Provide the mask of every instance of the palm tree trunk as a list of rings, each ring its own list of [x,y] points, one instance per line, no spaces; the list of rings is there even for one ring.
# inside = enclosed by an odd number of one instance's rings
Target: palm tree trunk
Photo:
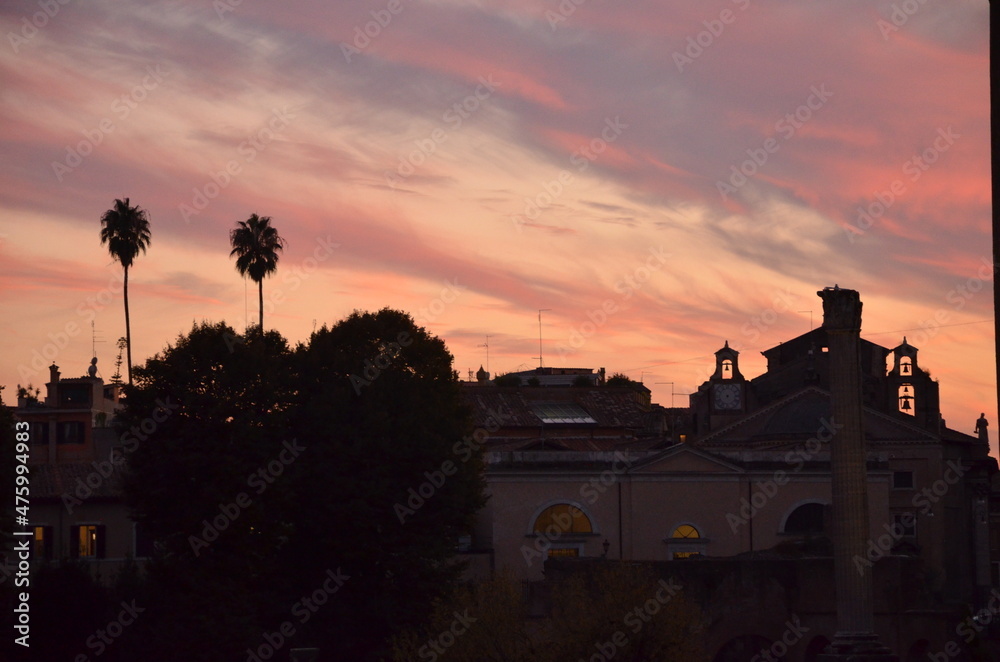
[[[128,300],[128,268],[127,265],[124,269],[123,293],[124,301],[126,332],[127,368],[128,383],[132,386],[132,368],[131,347],[130,322]]]
[[[263,294],[262,285],[263,279],[258,281],[259,291],[259,324],[261,333],[263,333]]]

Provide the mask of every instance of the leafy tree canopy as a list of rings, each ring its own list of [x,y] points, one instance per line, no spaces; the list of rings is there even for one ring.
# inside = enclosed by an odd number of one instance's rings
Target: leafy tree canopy
[[[160,556],[151,572],[160,604],[171,604],[147,620],[159,642],[165,659],[228,659],[262,644],[261,635],[291,620],[296,632],[289,646],[318,646],[338,659],[378,659],[391,633],[426,616],[431,599],[447,595],[461,569],[452,562],[458,535],[471,529],[473,515],[484,503],[480,458],[462,441],[471,430],[469,412],[459,397],[458,378],[445,345],[402,312],[386,309],[373,313],[357,312],[334,326],[314,333],[308,342],[291,350],[277,332],[238,334],[225,324],[201,324],[139,369],[120,422],[128,445],[130,430],[139,430],[128,456],[127,492],[138,519],[159,543]],[[192,628],[215,645],[202,656],[179,648],[176,633]],[[302,611],[302,599],[320,589],[331,575],[342,578],[321,609]]]

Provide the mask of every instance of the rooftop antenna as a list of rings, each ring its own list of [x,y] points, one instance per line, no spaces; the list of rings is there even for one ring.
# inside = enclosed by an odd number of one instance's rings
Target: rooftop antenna
[[[675,407],[674,406],[674,394],[675,396],[674,387],[674,382],[670,381],[672,382],[656,382],[656,384],[667,384],[671,385],[671,408]]]
[[[813,330],[813,311],[811,310],[804,310],[802,311],[796,311],[799,313],[804,313],[808,312],[809,313],[810,321],[810,331]]]
[[[546,311],[550,311],[553,309],[538,309],[539,335],[539,368],[543,368],[542,343],[542,317],[541,313]]]
[[[97,357],[96,348],[96,344],[99,342],[106,342],[102,339],[98,339],[96,332],[95,324],[94,320],[91,321],[92,333],[92,357]]]
[[[483,344],[477,345],[477,347],[486,347],[486,372],[490,374],[489,359],[489,346],[488,341],[491,336],[488,333],[486,336],[486,342]]]

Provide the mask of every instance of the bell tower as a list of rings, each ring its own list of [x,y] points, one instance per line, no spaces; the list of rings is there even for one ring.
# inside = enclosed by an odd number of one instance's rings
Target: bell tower
[[[739,352],[728,345],[726,340],[724,347],[715,352],[716,362],[715,372],[709,379],[711,386],[711,409],[714,414],[741,414],[746,411],[746,378],[740,373],[738,361]]]
[[[904,415],[913,417],[918,424],[927,427],[937,427],[940,417],[938,383],[931,378],[929,374],[918,366],[918,349],[908,343],[905,335],[901,344],[892,350],[892,365],[887,374],[887,398],[888,410]]]

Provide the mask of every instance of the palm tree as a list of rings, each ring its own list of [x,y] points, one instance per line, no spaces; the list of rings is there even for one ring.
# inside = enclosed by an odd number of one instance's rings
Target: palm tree
[[[128,383],[132,384],[132,366],[130,324],[128,298],[128,271],[139,252],[145,253],[150,241],[150,227],[147,212],[139,207],[129,205],[129,197],[123,200],[115,199],[113,207],[105,212],[101,218],[101,245],[107,244],[111,257],[121,263],[124,269],[123,295],[124,299],[126,334],[127,367]]]
[[[254,212],[247,221],[240,221],[230,233],[232,249],[230,256],[236,256],[236,267],[240,274],[249,277],[259,285],[259,324],[263,332],[263,295],[262,282],[264,277],[275,272],[278,260],[278,252],[283,250],[285,241],[278,234],[276,229],[270,225],[271,217],[260,217]]]

